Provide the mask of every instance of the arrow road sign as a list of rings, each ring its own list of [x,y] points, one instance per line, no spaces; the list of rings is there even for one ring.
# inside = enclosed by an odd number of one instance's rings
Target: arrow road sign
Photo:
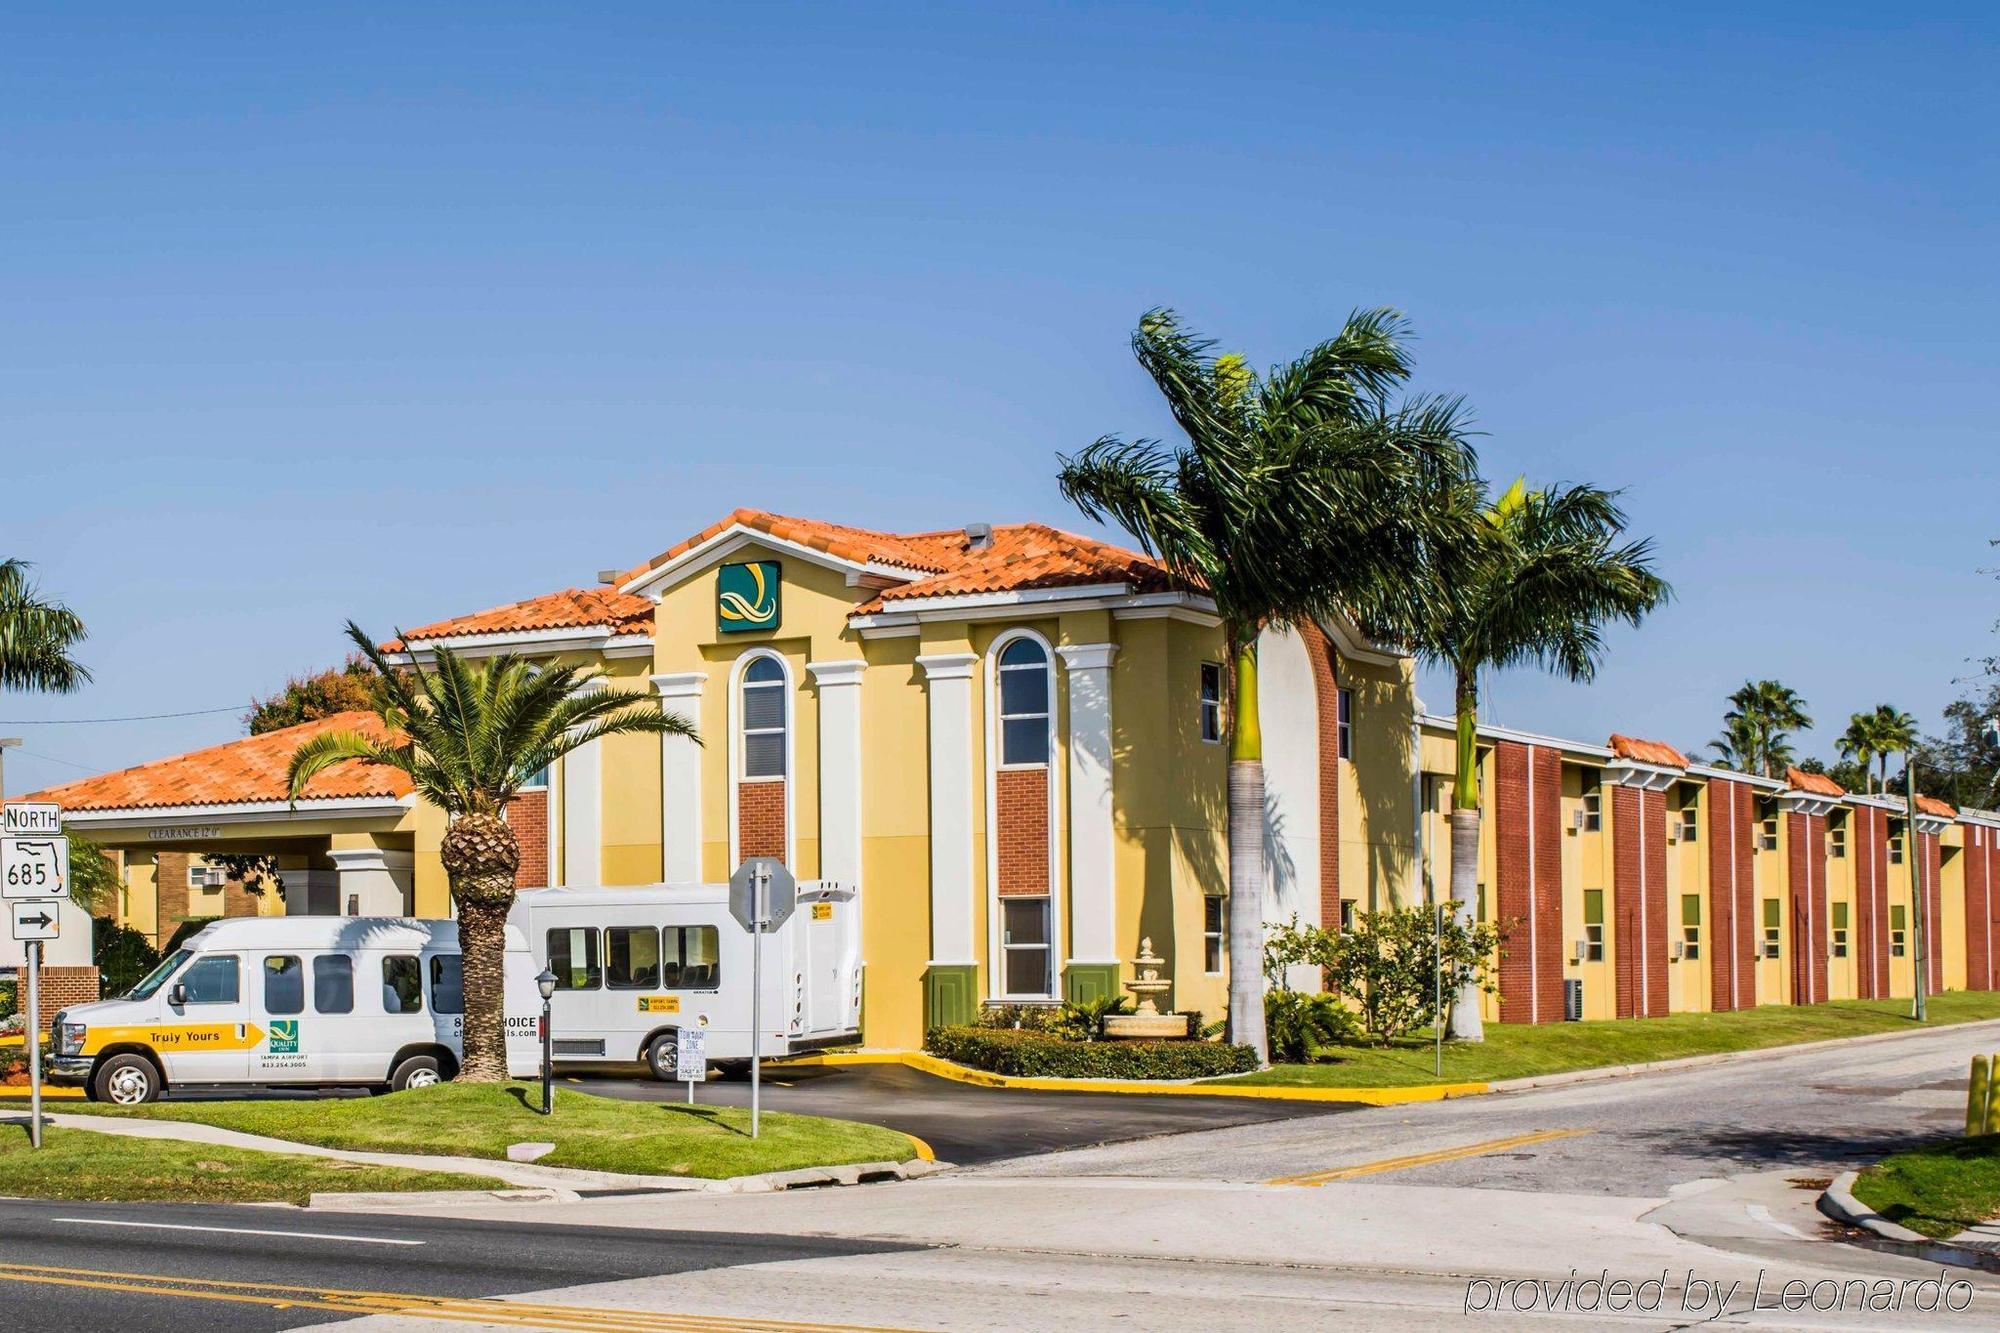
[[[48,899],[66,897],[69,872],[68,844],[65,838],[57,836],[18,836],[0,837],[0,897],[7,899]]]
[[[49,903],[40,901],[22,901],[11,904],[12,938],[17,941],[45,941],[57,939],[59,935],[60,921],[57,909]]]

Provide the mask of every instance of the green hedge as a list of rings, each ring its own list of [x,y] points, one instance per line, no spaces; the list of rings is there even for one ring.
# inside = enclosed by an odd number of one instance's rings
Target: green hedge
[[[1032,1031],[967,1027],[932,1028],[925,1036],[925,1050],[942,1058],[999,1075],[1022,1077],[1114,1078],[1148,1080],[1194,1079],[1246,1072],[1257,1068],[1255,1053],[1248,1048],[1200,1041],[1065,1041]]]

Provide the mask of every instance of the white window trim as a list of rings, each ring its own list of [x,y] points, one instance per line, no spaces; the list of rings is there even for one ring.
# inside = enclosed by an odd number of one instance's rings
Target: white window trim
[[[788,659],[774,649],[759,646],[740,654],[730,670],[727,700],[727,726],[729,745],[729,784],[728,788],[729,860],[732,869],[741,862],[739,789],[746,781],[755,784],[783,781],[784,785],[785,865],[796,866],[797,821],[795,812],[797,788],[796,742],[799,726],[798,687]],[[745,779],[742,775],[743,762],[742,719],[742,685],[751,662],[767,658],[778,664],[786,697],[785,770],[784,778]]]
[[[989,949],[987,992],[997,1003],[1045,1000],[1061,997],[1067,920],[1064,911],[1063,858],[1059,855],[1063,803],[1062,778],[1066,765],[1058,759],[1057,732],[1059,690],[1063,683],[1057,672],[1058,653],[1044,636],[1030,628],[1016,627],[997,635],[985,652],[982,674],[985,745],[985,829]],[[1014,770],[1045,768],[1048,815],[1049,991],[1041,994],[1019,994],[1006,991],[997,830],[997,774],[1004,768]],[[1000,765],[998,670],[999,655],[1014,641],[1026,638],[1038,644],[1045,654],[1049,676],[1048,761],[1046,765]]]
[[[1204,894],[1202,931],[1203,967],[1202,976],[1221,976],[1225,974],[1228,957],[1228,901],[1226,895]],[[1210,932],[1207,927],[1207,912],[1210,901],[1219,903],[1219,932]],[[1206,966],[1208,943],[1211,938],[1218,939],[1217,959],[1223,965],[1212,970]]]
[[[1004,770],[1030,770],[1054,767],[1056,762],[1055,731],[1057,681],[1054,670],[1056,654],[1039,634],[1011,631],[989,651],[994,744],[997,768]],[[1001,672],[1007,668],[1021,672],[1031,669],[1023,667],[1003,668],[1000,664],[1000,653],[1014,642],[1025,638],[1031,639],[1041,645],[1045,660],[1043,668],[1047,678],[1044,719],[1048,742],[1044,760],[1039,762],[1004,762],[1004,724],[1005,720],[1031,720],[1035,714],[1006,715],[1002,713]]]
[[[1198,666],[1197,687],[1197,735],[1202,744],[1221,745],[1227,730],[1226,721],[1227,674],[1220,662],[1204,660]],[[1200,734],[1207,701],[1201,694],[1203,678],[1211,667],[1216,672],[1217,690],[1215,704],[1216,734],[1213,738]]]

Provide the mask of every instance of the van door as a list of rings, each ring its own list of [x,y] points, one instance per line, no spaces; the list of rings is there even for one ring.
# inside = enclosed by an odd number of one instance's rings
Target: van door
[[[842,925],[835,915],[849,905],[821,899],[800,906],[800,912],[806,919],[806,1027],[810,1032],[821,1033],[839,1029],[844,1015],[847,988],[842,985],[842,965],[845,953]]]
[[[233,953],[198,954],[167,989],[167,1018],[162,1035],[170,1038],[159,1046],[169,1083],[241,1083],[249,1077],[250,1049],[262,1041],[261,1031],[253,1033],[241,957]]]
[[[252,1006],[255,1025],[263,1030],[263,1041],[249,1051],[249,1076],[256,1081],[272,1083],[314,1082],[331,1076],[312,1059],[313,1047],[306,1038],[317,1035],[304,1017],[307,993],[307,959],[299,954],[268,954],[254,959]]]

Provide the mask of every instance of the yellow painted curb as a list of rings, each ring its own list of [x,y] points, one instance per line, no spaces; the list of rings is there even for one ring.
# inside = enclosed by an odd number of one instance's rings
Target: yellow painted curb
[[[1491,1090],[1487,1082],[1467,1082],[1397,1087],[1338,1087],[1213,1083],[1169,1083],[1113,1079],[1078,1079],[1007,1076],[970,1068],[923,1052],[905,1051],[818,1052],[785,1061],[791,1065],[833,1067],[898,1065],[930,1075],[972,1085],[1005,1089],[1139,1095],[1219,1096],[1284,1101],[1378,1105],[1392,1105],[1433,1101],[1483,1094]]]
[[[914,1135],[905,1132],[905,1136],[911,1143],[919,1160],[927,1162],[935,1162],[936,1158],[934,1150],[926,1141]]]
[[[49,1085],[45,1083],[42,1090],[43,1100],[84,1099],[87,1095],[85,1090],[78,1087]],[[25,1086],[0,1087],[0,1101],[17,1101],[25,1103],[31,1100],[30,1090]]]

